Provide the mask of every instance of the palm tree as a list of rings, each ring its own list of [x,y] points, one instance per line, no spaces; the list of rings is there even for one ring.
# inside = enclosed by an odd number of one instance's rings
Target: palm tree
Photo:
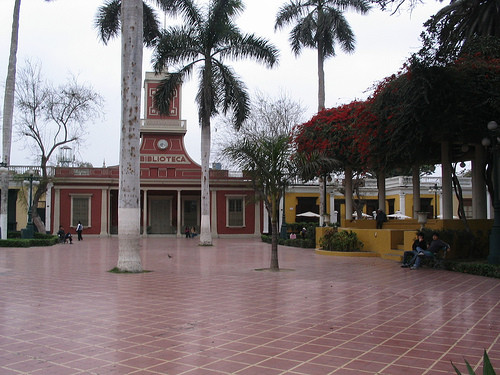
[[[500,37],[500,7],[496,1],[470,0],[455,0],[443,8],[426,22],[427,34],[424,34],[424,40],[428,43],[438,43],[436,50],[436,54],[439,59],[445,59],[450,56],[453,61],[465,44],[472,41],[477,37]]]
[[[370,8],[368,1],[362,0],[292,0],[287,4],[283,5],[278,12],[275,23],[275,29],[280,29],[291,23],[296,23],[290,33],[290,39],[291,48],[295,55],[299,55],[303,47],[309,47],[317,50],[318,81],[318,112],[325,108],[324,59],[336,56],[336,43],[339,43],[342,50],[349,53],[354,51],[355,39],[353,32],[344,15],[344,11],[351,10],[364,14],[368,12]]]
[[[177,71],[168,75],[159,86],[155,98],[160,113],[168,113],[171,98],[182,80],[191,75],[195,66],[199,63],[199,86],[196,98],[198,105],[198,115],[202,130],[201,151],[202,171],[200,245],[212,245],[212,240],[210,227],[209,186],[210,128],[211,117],[221,112],[225,114],[232,110],[232,123],[238,129],[249,114],[249,100],[245,85],[236,75],[232,68],[224,64],[224,60],[228,58],[238,59],[250,57],[271,67],[277,62],[277,49],[265,40],[252,34],[242,34],[232,20],[244,9],[242,0],[211,0],[206,9],[193,5],[190,12],[184,12],[186,24],[182,26],[171,27],[164,31],[156,47],[153,58],[155,71],[159,74],[170,66],[179,67]]]
[[[270,269],[274,271],[279,271],[278,254],[278,232],[279,202],[282,196],[283,192],[295,175],[295,167],[292,158],[291,136],[285,132],[279,133],[272,133],[262,131],[257,133],[246,132],[244,136],[237,138],[223,149],[222,154],[233,162],[251,178],[255,189],[263,201],[271,217],[272,237]]]
[[[118,213],[119,219],[119,252],[117,268],[119,271],[134,272],[142,272],[142,266],[140,256],[140,120],[143,43],[148,46],[153,45],[159,35],[159,24],[153,10],[141,0],[110,0],[100,7],[96,19],[96,26],[104,43],[108,42],[111,37],[117,36],[121,25],[122,53],[122,85],[121,89],[122,97],[122,103],[120,151],[120,171]],[[189,3],[188,1],[170,0],[156,0],[156,4],[161,7],[163,11],[174,13],[182,9],[183,4]]]
[[[119,252],[117,268],[121,271],[132,272],[142,272],[142,266],[140,256],[140,162],[140,109],[141,97],[143,41],[142,13],[143,9],[142,0],[123,0],[121,4],[122,45],[121,80],[121,101],[122,101],[120,151],[119,191],[118,210]]]
[[[325,108],[325,88],[324,65],[325,58],[336,56],[336,42],[346,52],[353,52],[355,44],[354,34],[344,15],[345,10],[353,10],[365,15],[371,7],[367,0],[290,0],[290,3],[283,5],[278,12],[275,23],[275,29],[279,29],[290,23],[296,23],[290,33],[290,39],[291,48],[295,55],[299,55],[303,47],[309,47],[317,50],[318,88],[318,113]],[[324,181],[320,181],[320,205],[321,225],[325,215],[324,208],[325,204]]]
[[[99,7],[95,20],[95,27],[97,28],[99,36],[105,45],[111,39],[119,36],[120,32],[122,6],[122,0],[107,0],[103,6]],[[145,46],[150,47],[154,45],[160,35],[160,23],[154,9],[148,3],[143,1],[142,3],[143,23],[143,40]],[[154,4],[167,14],[174,15],[178,12],[187,12],[189,8],[185,6],[190,1],[176,0],[154,0]]]

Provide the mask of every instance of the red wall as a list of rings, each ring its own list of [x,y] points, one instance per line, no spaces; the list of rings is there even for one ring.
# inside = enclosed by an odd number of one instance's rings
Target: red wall
[[[100,234],[101,230],[101,213],[102,191],[101,189],[60,189],[60,225],[64,226],[65,230],[74,229],[70,227],[71,221],[71,194],[75,195],[84,194],[92,194],[91,201],[91,227],[84,227],[84,233],[89,234]]]
[[[217,232],[220,234],[253,234],[255,231],[255,210],[254,193],[250,191],[246,191],[222,190],[217,192]],[[228,228],[226,225],[226,206],[227,204],[226,195],[234,196],[239,194],[245,195],[245,227],[241,228]]]

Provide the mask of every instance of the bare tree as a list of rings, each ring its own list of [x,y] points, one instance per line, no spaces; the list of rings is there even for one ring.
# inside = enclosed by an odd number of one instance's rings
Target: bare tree
[[[268,95],[256,90],[251,101],[251,105],[248,119],[242,125],[239,130],[235,129],[232,121],[230,117],[220,117],[215,128],[215,134],[213,137],[213,159],[225,166],[234,165],[233,161],[227,159],[222,150],[236,138],[240,137],[252,137],[257,134],[262,135],[275,136],[285,134],[291,135],[293,131],[293,127],[303,121],[303,116],[305,109],[301,103],[295,101],[287,93],[280,93],[277,98],[272,98]]]
[[[29,62],[19,73],[16,85],[16,100],[17,114],[15,127],[17,135],[23,140],[36,159],[40,166],[40,183],[33,197],[32,210],[33,221],[39,232],[45,232],[45,226],[37,212],[38,201],[46,192],[50,177],[47,172],[47,167],[51,158],[59,147],[70,143],[78,145],[83,139],[87,131],[84,125],[98,118],[102,112],[103,98],[89,86],[79,84],[76,78],[72,77],[61,86],[55,87],[47,83],[42,76],[40,64]]]

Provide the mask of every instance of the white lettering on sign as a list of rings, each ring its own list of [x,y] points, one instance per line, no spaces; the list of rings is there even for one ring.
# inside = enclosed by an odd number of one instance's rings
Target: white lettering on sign
[[[164,155],[158,154],[156,155],[153,154],[149,155],[141,155],[140,158],[140,162],[142,163],[165,164],[189,164],[189,162],[185,155]]]

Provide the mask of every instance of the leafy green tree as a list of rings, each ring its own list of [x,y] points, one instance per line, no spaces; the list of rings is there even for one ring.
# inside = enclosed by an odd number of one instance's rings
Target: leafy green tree
[[[352,30],[344,15],[344,11],[351,10],[364,14],[370,9],[369,2],[365,0],[291,0],[288,4],[283,5],[278,12],[275,23],[275,29],[279,29],[289,24],[295,24],[290,33],[290,39],[291,48],[295,55],[299,55],[303,47],[316,49],[317,53],[318,85],[318,113],[325,108],[325,84],[324,61],[329,57],[336,56],[336,45],[338,44],[342,50],[349,53],[354,51],[355,45],[355,38]],[[324,181],[320,180],[320,212],[322,221],[325,214],[324,210],[325,204]]]
[[[247,132],[241,137],[237,138],[223,149],[223,155],[231,160],[251,178],[255,189],[264,203],[271,217],[272,235],[271,258],[270,267],[271,271],[279,271],[278,253],[278,232],[279,202],[286,187],[295,176],[295,166],[291,159],[292,151],[290,133]]]
[[[160,36],[161,32],[160,22],[153,6],[148,4],[152,3],[168,14],[175,15],[179,12],[189,12],[190,1],[176,0],[151,0],[148,2],[142,0],[143,26],[143,41],[145,46],[150,47],[154,45]],[[122,7],[122,0],[107,0],[98,10],[95,19],[95,26],[98,31],[98,34],[104,44],[108,43],[110,39],[120,36],[120,29],[122,22],[121,17]]]
[[[433,56],[436,61],[443,62],[449,62],[454,60],[462,50],[462,47],[477,37],[500,37],[500,9],[496,1],[469,0],[455,0],[443,8],[425,23],[426,31],[421,35],[424,42],[424,49],[429,49],[433,51]]]
[[[199,86],[197,95],[198,113],[202,133],[201,150],[202,173],[200,245],[212,245],[210,225],[209,188],[209,171],[211,132],[211,118],[220,112],[225,114],[231,111],[233,125],[238,129],[249,114],[249,98],[244,84],[230,67],[224,63],[226,59],[235,59],[252,58],[271,67],[277,63],[278,55],[277,49],[265,40],[252,34],[242,34],[235,24],[234,19],[244,8],[242,0],[211,0],[206,8],[193,5],[190,12],[183,13],[186,23],[182,26],[170,27],[165,30],[156,46],[153,58],[155,71],[159,73],[172,66],[179,69],[171,73],[159,86],[155,96],[155,101],[160,113],[167,113],[174,93],[183,80],[192,74],[195,66],[199,65]]]

